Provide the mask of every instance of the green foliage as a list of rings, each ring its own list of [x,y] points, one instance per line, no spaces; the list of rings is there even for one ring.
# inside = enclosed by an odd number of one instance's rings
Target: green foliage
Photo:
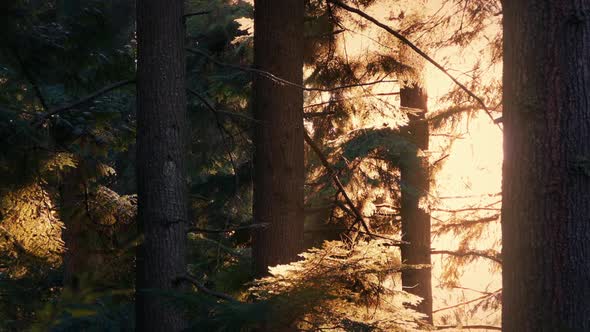
[[[296,325],[305,330],[318,330],[329,328],[341,331],[409,331],[420,327],[423,315],[408,308],[408,305],[419,303],[420,299],[395,286],[394,274],[406,268],[421,268],[401,265],[398,252],[385,241],[360,242],[352,247],[340,241],[325,242],[321,248],[313,248],[302,254],[302,260],[291,264],[274,267],[270,269],[271,276],[256,281],[250,290],[257,299],[276,303],[273,307],[276,312],[273,316],[282,318],[272,324]]]
[[[135,227],[136,204],[134,176],[135,94],[132,86],[119,87],[46,118],[47,113],[89,95],[114,82],[132,79],[135,71],[133,1],[14,1],[0,3],[0,161],[0,330],[103,331],[133,331],[134,248],[138,242]],[[186,17],[187,45],[209,56],[187,54],[187,84],[191,91],[188,105],[191,134],[189,158],[191,226],[217,231],[189,233],[188,271],[208,287],[231,295],[243,302],[223,301],[198,291],[164,295],[189,313],[195,331],[246,331],[262,327],[279,331],[290,325],[312,331],[322,328],[345,331],[403,331],[422,328],[420,315],[407,307],[419,301],[393,284],[395,274],[408,267],[401,264],[396,249],[384,241],[328,242],[303,254],[301,261],[272,269],[270,277],[252,282],[250,243],[251,230],[219,231],[252,224],[252,131],[257,123],[251,119],[250,98],[252,74],[242,69],[252,63],[252,6],[244,1],[216,0],[187,0],[187,13],[206,10],[206,14]],[[387,43],[392,46],[352,58],[338,49],[338,38],[344,31],[358,28],[361,33],[366,23],[349,18],[346,13],[322,1],[306,0],[305,37],[306,87],[329,89],[341,87],[326,93],[306,92],[307,112],[326,112],[305,121],[355,203],[371,220],[372,228],[383,234],[397,234],[400,225],[394,215],[378,214],[377,201],[397,209],[400,189],[398,167],[415,164],[416,148],[405,139],[400,128],[408,121],[393,90],[383,95],[369,83],[385,80],[417,81],[420,62],[403,54],[397,42]],[[337,239],[354,223],[340,192],[331,185],[332,177],[313,153],[307,150],[308,182],[305,203],[323,211],[306,219],[306,228],[323,227],[328,230],[307,236],[311,243],[322,243],[326,237]],[[64,286],[63,227],[81,225],[77,238],[85,264],[76,290]],[[458,114],[454,109],[431,117],[432,124],[443,126]],[[470,23],[477,24],[476,3],[490,11],[494,8],[478,1],[468,4]],[[477,34],[478,25],[472,25],[452,42],[463,43]],[[420,32],[417,17],[408,17],[403,28],[410,32]],[[447,97],[458,105],[464,95],[456,93]],[[375,0],[362,0],[354,5],[369,6]]]
[[[44,308],[38,312],[38,318],[36,323],[32,326],[32,331],[52,331],[56,332],[93,331],[134,331],[134,309],[133,305],[129,300],[133,290],[123,290],[112,290],[105,292],[86,291],[82,293],[72,293],[68,291],[63,291],[60,298],[46,304]]]
[[[392,165],[399,167],[403,163],[411,163],[408,156],[415,155],[416,147],[401,135],[398,131],[387,128],[377,128],[362,130],[353,134],[351,138],[341,145],[342,155],[345,159],[350,161],[359,158],[368,158],[377,155]]]

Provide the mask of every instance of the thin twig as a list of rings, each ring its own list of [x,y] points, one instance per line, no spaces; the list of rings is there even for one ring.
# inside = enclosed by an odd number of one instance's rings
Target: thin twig
[[[451,329],[478,329],[493,330],[502,331],[502,328],[497,326],[487,325],[464,325],[458,326],[446,325],[444,326],[436,326],[434,327],[438,330]]]
[[[204,97],[196,91],[190,88],[187,88],[187,91],[191,94],[199,99],[208,109],[212,111],[212,112],[235,117],[239,117],[245,119],[255,122],[259,122],[259,121],[247,115],[235,112],[221,110],[217,109]]]
[[[501,287],[500,289],[497,290],[489,294],[463,302],[450,306],[438,309],[432,311],[433,314],[439,312],[444,311],[462,306],[475,302],[484,300],[488,298],[493,296],[502,291]]]
[[[194,16],[198,16],[205,15],[211,13],[211,11],[199,11],[197,12],[187,13],[183,15],[183,19],[186,19]]]
[[[430,254],[441,254],[454,256],[459,257],[473,256],[478,257],[490,259],[499,264],[502,264],[502,260],[499,257],[499,255],[494,255],[494,254],[483,251],[477,251],[473,250],[469,251],[461,251],[439,250],[434,250],[430,252],[432,253]]]
[[[217,229],[210,229],[194,227],[190,227],[187,231],[189,233],[224,233],[234,231],[235,231],[264,228],[268,226],[270,224],[268,223],[256,223],[258,224],[253,224],[249,225],[234,227],[235,228]]]
[[[236,69],[241,71],[254,73],[283,85],[295,87],[305,91],[331,92],[355,87],[368,86],[383,83],[394,83],[399,81],[397,80],[386,80],[385,78],[375,81],[358,83],[339,86],[328,88],[310,88],[287,80],[277,76],[267,71],[262,70],[250,67],[243,66],[222,62],[216,59],[202,50],[194,48],[186,48],[186,51],[193,54],[202,56],[218,66],[226,67]]]
[[[241,302],[239,301],[233,297],[227,294],[212,290],[206,287],[200,282],[195,278],[189,275],[185,275],[177,278],[177,281],[184,281],[188,282],[193,285],[200,291],[206,294],[226,301],[233,302]]]
[[[13,47],[12,51],[25,77],[29,82],[33,88],[35,92],[36,96],[39,100],[44,111],[50,110],[49,109],[48,105],[36,81],[28,69],[26,65],[20,56],[17,49]]]

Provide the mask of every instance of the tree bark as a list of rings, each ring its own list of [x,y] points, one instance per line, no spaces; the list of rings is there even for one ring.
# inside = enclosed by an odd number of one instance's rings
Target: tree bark
[[[504,149],[502,227],[503,245],[503,332],[538,331],[590,331],[590,176],[590,7],[590,0],[504,0],[504,62],[503,95]]]
[[[428,195],[430,179],[428,159],[420,152],[428,150],[429,142],[429,131],[428,124],[425,120],[425,114],[427,110],[427,95],[418,84],[413,86],[403,87],[400,91],[400,105],[423,111],[418,114],[410,114],[408,127],[402,129],[406,137],[417,149],[404,158],[400,168],[400,176],[402,184],[401,214],[402,224],[402,240],[410,243],[400,246],[403,264],[431,264],[431,225],[430,214],[419,205],[421,199]],[[423,300],[415,309],[428,316],[427,322],[432,323],[432,301],[431,268],[407,270],[402,271],[402,285],[407,292],[420,296]]]
[[[299,88],[282,84],[261,76],[256,76],[254,80],[254,92],[253,107],[255,117],[259,122],[255,130],[255,139],[254,168],[255,172],[253,212],[255,223],[269,223],[268,227],[258,230],[253,236],[253,253],[256,276],[268,274],[268,267],[294,261],[303,248],[304,156],[303,116],[303,91]],[[255,0],[254,66],[258,69],[265,70],[294,83],[302,85],[303,49],[303,29],[304,1],[300,0],[273,1],[269,0]]]
[[[183,9],[183,1],[142,0],[137,2],[137,33],[138,41],[137,100],[138,104],[137,125],[137,171],[139,232],[144,236],[143,244],[138,250],[137,262],[136,309],[137,331],[180,331],[187,326],[181,311],[173,307],[164,296],[151,291],[170,292],[178,289],[178,278],[185,275],[186,224],[188,216],[188,204],[186,174],[187,128],[186,103]]]
[[[63,178],[60,187],[60,218],[64,224],[64,228],[62,232],[62,237],[66,251],[63,256],[63,286],[74,292],[79,291],[81,273],[88,271],[86,263],[89,255],[85,242],[83,238],[85,233],[83,227],[85,222],[91,222],[87,219],[85,214],[80,213],[80,205],[84,198],[84,179],[81,173],[81,164],[76,168],[63,173]]]

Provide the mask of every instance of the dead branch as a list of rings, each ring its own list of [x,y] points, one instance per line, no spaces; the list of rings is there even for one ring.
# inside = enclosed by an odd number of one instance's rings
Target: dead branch
[[[422,57],[433,65],[447,76],[458,86],[478,103],[493,122],[495,120],[489,109],[483,100],[463,84],[460,82],[441,65],[431,57],[400,33],[359,9],[349,6],[338,0],[329,0],[327,1],[339,7],[362,17],[391,34],[409,47]],[[497,125],[502,130],[498,123]]]

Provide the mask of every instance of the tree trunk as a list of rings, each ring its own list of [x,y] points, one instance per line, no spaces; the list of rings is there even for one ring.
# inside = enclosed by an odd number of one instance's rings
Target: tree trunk
[[[83,238],[85,234],[83,224],[90,222],[83,213],[80,213],[84,198],[84,179],[81,173],[81,169],[82,165],[78,165],[77,168],[69,170],[68,172],[63,172],[62,179],[60,186],[60,218],[64,224],[64,228],[62,234],[65,250],[63,257],[63,286],[74,292],[79,291],[81,273],[88,271],[86,262],[88,258],[86,243]]]
[[[427,108],[427,95],[419,85],[402,88],[400,92],[400,103],[402,107],[408,107],[423,111],[416,115],[410,114],[408,127],[402,129],[410,142],[416,146],[416,150],[409,155],[405,157],[400,167],[400,174],[402,185],[401,213],[402,225],[402,240],[410,243],[401,247],[402,261],[406,264],[431,264],[431,225],[430,214],[418,205],[422,199],[429,194],[429,169],[428,158],[422,155],[422,151],[428,150],[429,140],[428,123],[424,121]],[[427,321],[432,323],[432,301],[431,268],[407,270],[402,271],[402,285],[406,291],[421,297],[423,301],[416,307],[416,311],[429,315]]]
[[[303,115],[303,92],[300,88],[282,84],[257,74],[254,80],[254,93],[253,106],[255,118],[259,121],[255,130],[255,150],[254,159],[255,169],[253,214],[256,223],[269,223],[269,226],[256,232],[253,239],[253,253],[256,276],[266,275],[268,267],[294,261],[303,248],[304,156]],[[303,26],[304,0],[255,0],[254,66],[259,69],[270,72],[293,83],[302,85],[303,49]]]
[[[513,0],[504,2],[504,101],[504,149],[502,227],[503,247],[503,332],[541,331],[590,331],[590,75],[590,0]]]
[[[151,291],[171,292],[178,289],[177,278],[186,273],[185,253],[188,204],[185,166],[187,129],[186,102],[183,9],[183,1],[142,0],[137,2],[137,31],[138,41],[137,100],[138,104],[137,125],[137,175],[138,197],[138,222],[140,234],[144,236],[143,244],[138,251],[137,263],[136,308],[137,331],[179,331],[187,327],[182,312],[171,305],[166,297]]]

